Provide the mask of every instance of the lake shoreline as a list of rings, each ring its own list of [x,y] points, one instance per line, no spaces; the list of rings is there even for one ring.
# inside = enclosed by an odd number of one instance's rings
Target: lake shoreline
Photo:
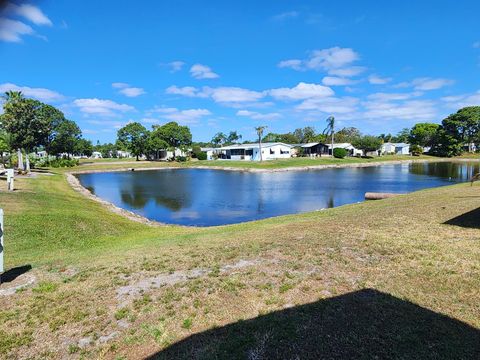
[[[234,167],[197,166],[170,166],[139,168],[95,169],[69,171],[65,173],[66,179],[70,186],[85,197],[99,203],[110,211],[127,218],[130,220],[150,226],[176,226],[188,228],[197,228],[198,226],[165,223],[150,219],[147,217],[125,209],[92,193],[92,192],[82,185],[79,179],[76,175],[95,173],[123,172],[132,171],[152,171],[190,169],[212,170],[231,171],[255,173],[273,173],[289,171],[303,171],[342,168],[356,168],[375,167],[383,165],[394,165],[414,163],[453,162],[465,162],[474,161],[477,159],[437,159],[433,160],[427,159],[413,159],[409,160],[404,160],[382,161],[359,163],[333,164],[328,164],[298,167],[300,166],[274,169],[263,169]],[[228,225],[227,223],[222,225],[200,226],[201,227],[219,227]],[[249,222],[256,220],[250,220]]]

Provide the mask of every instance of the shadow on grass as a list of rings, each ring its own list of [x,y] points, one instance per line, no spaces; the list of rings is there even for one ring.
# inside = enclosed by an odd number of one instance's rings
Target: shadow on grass
[[[458,216],[447,221],[444,224],[470,228],[473,228],[480,229],[480,208],[476,209]]]
[[[480,359],[480,331],[462,322],[372,289],[365,289],[359,291],[305,305],[290,308],[193,335],[146,359],[376,359]]]
[[[21,266],[13,268],[8,270],[2,274],[1,275],[1,282],[4,283],[12,282],[13,281],[18,277],[31,270],[33,266],[29,265],[23,265],[25,266]]]

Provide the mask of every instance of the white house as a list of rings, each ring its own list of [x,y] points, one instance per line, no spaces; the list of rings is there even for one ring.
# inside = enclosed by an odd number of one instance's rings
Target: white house
[[[117,158],[131,158],[132,156],[130,152],[121,150],[117,150],[116,152]]]
[[[200,149],[207,154],[207,160],[213,160],[214,158],[214,154],[220,155],[218,154],[222,151],[218,148],[205,147]]]
[[[95,159],[99,159],[102,158],[102,154],[100,152],[96,151],[95,151],[93,152],[92,153],[91,158]]]
[[[383,144],[382,145],[380,150],[382,154],[386,154],[405,155],[409,155],[410,151],[410,144],[402,143],[392,143],[388,142]]]
[[[237,144],[226,146],[220,148],[222,158],[234,160],[247,160],[260,161],[259,143],[252,143],[250,144]],[[277,142],[275,143],[262,143],[261,147],[262,151],[262,160],[270,160],[286,158],[290,158],[292,155],[293,145]]]
[[[360,150],[356,148],[350,143],[334,143],[333,149],[334,148],[342,148],[348,151],[350,157],[351,156],[362,156],[363,154],[362,150]],[[327,146],[329,150],[329,154],[332,155],[332,149],[331,151],[332,146],[331,144],[327,144]]]

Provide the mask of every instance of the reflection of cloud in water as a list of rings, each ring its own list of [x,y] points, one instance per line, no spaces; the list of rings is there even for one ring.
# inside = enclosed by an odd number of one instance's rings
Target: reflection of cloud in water
[[[210,212],[209,213],[210,215],[214,215],[218,217],[226,218],[239,217],[244,217],[249,215],[253,213],[252,212],[247,210],[220,210],[222,211]]]
[[[198,219],[202,216],[200,212],[196,211],[191,211],[186,210],[182,211],[178,211],[171,214],[171,218],[174,219]]]

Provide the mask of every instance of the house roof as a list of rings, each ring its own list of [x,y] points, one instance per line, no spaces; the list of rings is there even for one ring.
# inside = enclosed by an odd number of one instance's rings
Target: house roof
[[[350,143],[334,143],[334,148],[354,148],[352,144]],[[329,147],[327,148],[331,148],[332,147],[331,144],[325,144]]]
[[[294,145],[299,147],[306,148],[307,148],[315,146],[321,144],[319,145],[324,145],[318,142],[309,142],[311,143],[299,144]]]
[[[396,143],[389,142],[382,144],[385,145],[392,145],[396,147],[406,147],[410,146],[410,144],[404,143]]]
[[[222,150],[243,149],[254,149],[259,148],[259,144],[257,143],[251,143],[247,144],[237,144],[226,146],[219,148]],[[291,148],[294,146],[292,145],[279,142],[274,142],[270,143],[266,142],[268,143],[262,143],[262,148],[268,148],[273,146],[280,145],[285,146]]]

